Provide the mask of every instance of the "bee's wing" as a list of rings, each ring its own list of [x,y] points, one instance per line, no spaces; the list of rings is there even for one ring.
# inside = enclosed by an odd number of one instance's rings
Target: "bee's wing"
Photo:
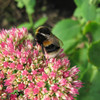
[[[53,44],[57,46],[61,46],[59,47],[63,46],[63,42],[58,38],[54,35],[52,33],[49,38],[50,42],[51,40]]]

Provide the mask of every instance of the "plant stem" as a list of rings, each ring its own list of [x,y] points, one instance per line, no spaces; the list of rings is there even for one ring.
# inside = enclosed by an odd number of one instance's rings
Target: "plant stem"
[[[28,14],[29,21],[32,27],[33,32],[34,34],[34,23],[32,18],[32,14]]]

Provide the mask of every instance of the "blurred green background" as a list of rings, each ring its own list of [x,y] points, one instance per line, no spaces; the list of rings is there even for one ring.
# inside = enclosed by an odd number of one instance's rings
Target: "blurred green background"
[[[52,33],[56,35],[59,39],[61,39],[64,45],[63,44],[64,51],[67,55],[68,56],[71,63],[71,66],[78,65],[76,66],[80,68],[79,78],[83,83],[83,87],[80,89],[79,94],[76,100],[99,100],[100,98],[100,78],[99,80],[100,74],[100,0],[69,0],[71,1],[65,0],[37,0],[0,0],[0,29],[8,29],[12,27],[18,27],[18,28],[22,27],[26,27],[33,36],[35,31],[35,30],[38,26],[42,25],[46,25],[52,29]],[[32,38],[31,35],[30,38]]]

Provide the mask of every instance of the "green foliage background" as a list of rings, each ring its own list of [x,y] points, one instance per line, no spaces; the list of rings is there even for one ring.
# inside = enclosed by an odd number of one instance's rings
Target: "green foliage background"
[[[74,0],[75,3],[77,7],[74,12],[73,16],[75,16],[76,20],[69,19],[65,19],[61,21],[58,22],[54,27],[52,31],[55,35],[59,37],[64,43],[64,49],[66,54],[69,55],[70,60],[72,65],[76,65],[79,67],[80,67],[81,72],[80,73],[80,78],[84,84],[83,84],[84,86],[81,90],[80,88],[80,93],[77,99],[78,100],[99,100],[100,96],[100,78],[99,80],[100,74],[100,9],[98,6],[98,5],[100,2],[99,0]]]
[[[53,28],[52,29],[52,33],[56,35],[57,37],[63,41],[64,45],[63,44],[64,51],[69,57],[69,58],[71,62],[71,66],[76,65],[79,67],[80,71],[79,79],[82,80],[83,84],[83,88],[81,88],[79,92],[79,96],[75,99],[80,100],[99,100],[100,98],[100,78],[99,80],[100,74],[100,8],[99,6],[100,0],[74,0],[75,3],[77,7],[76,8],[73,15],[74,16],[74,20],[71,18],[67,18],[62,20],[55,24]],[[45,17],[38,19],[35,23],[33,18],[32,20],[32,14],[34,14],[35,10],[34,8],[36,4],[36,0],[15,0],[17,3],[17,5],[20,9],[24,7],[26,8],[26,12],[28,16],[29,20],[29,22],[22,23],[22,24],[17,27],[27,27],[29,31],[30,28],[34,29],[33,30],[39,26],[44,24],[48,19],[49,18]],[[31,38],[31,36],[28,37]]]

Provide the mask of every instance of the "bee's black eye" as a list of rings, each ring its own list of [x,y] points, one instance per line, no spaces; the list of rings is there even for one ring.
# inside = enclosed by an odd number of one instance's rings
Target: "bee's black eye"
[[[39,33],[42,33],[50,35],[51,33],[51,32],[48,28],[44,27],[46,28],[41,28],[39,29]]]

